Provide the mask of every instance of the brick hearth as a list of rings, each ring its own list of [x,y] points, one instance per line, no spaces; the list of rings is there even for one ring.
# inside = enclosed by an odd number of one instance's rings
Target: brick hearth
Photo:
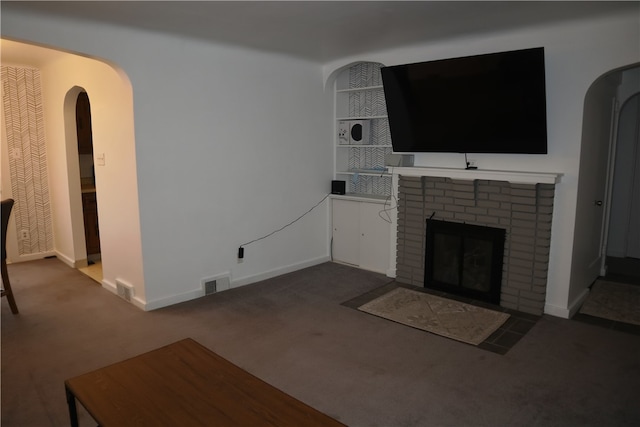
[[[502,228],[506,229],[506,236],[500,305],[504,307],[538,315],[543,313],[546,294],[554,194],[556,184],[515,184],[503,181],[485,180],[463,180],[425,176],[419,177],[399,176],[397,236],[396,281],[424,287],[424,261],[426,219],[432,216],[436,219]]]

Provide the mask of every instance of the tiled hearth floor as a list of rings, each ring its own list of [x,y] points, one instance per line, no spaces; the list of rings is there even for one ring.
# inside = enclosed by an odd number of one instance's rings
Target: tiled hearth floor
[[[416,291],[427,293],[481,307],[510,314],[509,319],[497,330],[483,342],[476,347],[503,355],[507,353],[536,323],[540,316],[530,314],[508,309],[491,304],[445,293],[421,287],[412,286],[391,281],[391,282],[381,287],[357,297],[343,303],[344,306],[355,309],[368,302],[398,287],[402,287]],[[460,342],[464,345],[472,345],[468,344]]]

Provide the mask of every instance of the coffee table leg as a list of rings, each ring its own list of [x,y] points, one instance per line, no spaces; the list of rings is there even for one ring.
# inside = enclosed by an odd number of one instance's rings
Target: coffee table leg
[[[76,400],[74,395],[69,388],[65,385],[66,396],[68,405],[70,420],[71,427],[79,427],[77,411]]]

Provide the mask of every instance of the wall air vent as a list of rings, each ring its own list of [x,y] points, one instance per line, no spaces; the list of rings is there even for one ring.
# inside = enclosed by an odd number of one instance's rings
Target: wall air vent
[[[201,282],[204,293],[205,296],[229,289],[230,287],[230,277],[227,273],[222,275],[216,276],[202,279]]]
[[[216,280],[212,280],[204,283],[205,295],[209,295],[217,292],[217,282]]]
[[[119,296],[127,301],[131,302],[134,293],[134,289],[132,285],[126,283],[120,279],[116,279],[117,294]]]

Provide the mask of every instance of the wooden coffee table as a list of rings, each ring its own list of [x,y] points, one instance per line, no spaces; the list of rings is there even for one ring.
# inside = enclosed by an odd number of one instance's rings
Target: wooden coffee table
[[[118,363],[66,380],[65,385],[72,427],[78,425],[76,398],[101,427],[118,426],[277,426],[340,426],[344,425],[270,385],[233,364],[191,339],[186,339]]]

